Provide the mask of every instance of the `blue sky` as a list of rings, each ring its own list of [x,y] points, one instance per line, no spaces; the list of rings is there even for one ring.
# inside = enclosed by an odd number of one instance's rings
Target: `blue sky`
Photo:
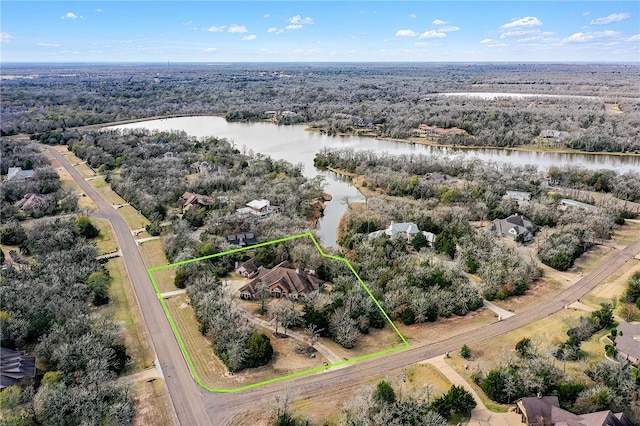
[[[436,62],[461,61],[640,62],[640,2],[636,1],[449,1],[445,2],[429,1],[394,2],[380,1],[257,1],[208,1],[186,2],[162,1],[110,1],[36,2],[3,0],[1,4],[0,59],[4,62],[204,62],[419,61]]]

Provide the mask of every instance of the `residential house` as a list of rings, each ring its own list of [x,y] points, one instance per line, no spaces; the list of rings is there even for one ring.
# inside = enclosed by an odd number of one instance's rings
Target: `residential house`
[[[373,122],[371,119],[356,117],[352,117],[352,125],[356,127],[365,128],[371,127],[373,126]]]
[[[236,210],[240,215],[246,215],[265,216],[269,214],[273,211],[269,200],[263,199],[258,200],[253,200],[245,205],[245,207]]]
[[[528,397],[522,398],[516,402],[516,411],[522,415],[522,422],[529,426],[545,426],[549,425],[580,426],[632,426],[633,424],[624,413],[614,413],[609,410],[586,414],[577,415],[561,408],[557,396],[541,396],[537,397]]]
[[[521,207],[527,205],[530,200],[532,195],[530,192],[518,191],[506,191],[506,195],[502,198],[514,201]]]
[[[452,134],[459,135],[468,135],[467,131],[455,127],[446,129],[435,126],[432,126],[424,124],[420,124],[415,131],[419,137],[438,137]]]
[[[291,264],[285,261],[279,264],[272,269],[264,268],[259,268],[257,277],[246,285],[240,288],[240,294],[242,298],[250,300],[254,298],[258,288],[263,286],[269,291],[271,296],[276,298],[285,297],[295,299],[315,291],[323,289],[325,282],[313,274],[293,268]]]
[[[548,139],[556,141],[564,141],[569,135],[569,133],[565,131],[551,130],[542,130],[540,133],[540,137],[544,139]]]
[[[179,154],[174,152],[169,151],[165,153],[164,152],[163,157],[165,159],[177,159],[179,158]]]
[[[257,235],[253,232],[241,232],[239,233],[229,234],[225,236],[228,243],[235,246],[242,247],[257,244]]]
[[[0,390],[12,385],[24,378],[31,377],[35,377],[36,370],[35,363],[35,357],[27,355],[24,351],[17,351],[2,347],[0,347]]]
[[[523,242],[527,242],[532,240],[534,235],[538,230],[537,226],[524,217],[518,214],[514,214],[504,219],[495,219],[486,228],[502,237],[514,240],[519,240]]]
[[[9,181],[20,182],[34,177],[34,170],[24,170],[20,167],[11,167],[8,169],[7,180]]]
[[[562,205],[565,208],[569,207],[574,208],[581,208],[587,211],[592,212],[597,210],[597,207],[593,205],[584,203],[570,199],[564,199],[564,198],[560,200],[561,207]]]
[[[240,275],[246,278],[252,278],[258,275],[258,272],[262,266],[261,261],[256,257],[255,257],[245,262],[237,268],[235,272]]]
[[[27,193],[22,199],[16,202],[15,206],[23,211],[29,211],[37,209],[47,205],[48,200],[47,197],[43,195],[31,193]]]
[[[419,230],[418,226],[414,223],[393,223],[392,221],[388,228],[370,233],[368,238],[377,238],[383,235],[391,237],[399,236],[406,239],[408,243],[419,233],[423,234],[429,243],[434,244],[436,237],[436,235],[432,233]]]
[[[620,356],[625,357],[631,361],[636,363],[640,361],[640,322],[632,322],[632,323],[621,321],[617,327],[618,333],[616,340],[616,348]]]
[[[178,203],[181,208],[185,212],[194,207],[198,209],[203,208],[210,208],[211,205],[213,205],[213,200],[211,197],[194,193],[186,192],[179,198]]]
[[[192,165],[193,170],[198,173],[202,175],[212,174],[220,171],[220,167],[218,164],[207,161],[203,161],[201,162],[197,162]]]

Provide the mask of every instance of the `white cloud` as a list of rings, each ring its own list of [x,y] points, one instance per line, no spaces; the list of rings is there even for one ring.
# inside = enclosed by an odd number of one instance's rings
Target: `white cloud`
[[[437,30],[430,30],[420,34],[419,39],[434,38],[442,38],[446,37],[446,33],[442,32],[440,32]]]
[[[134,42],[136,40],[130,39],[122,39],[124,40],[119,40],[119,43],[122,44],[129,44]]]
[[[5,43],[7,43],[14,38],[10,33],[6,32],[0,32],[0,42]]]
[[[228,30],[229,33],[244,33],[248,32],[247,28],[243,25],[238,25],[234,24],[230,26]]]
[[[210,32],[221,32],[225,31],[226,27],[227,26],[210,26],[207,31]]]
[[[588,42],[597,39],[616,37],[622,33],[616,31],[608,30],[603,31],[589,32],[585,33],[579,32],[575,33],[568,37],[562,40],[563,43],[570,42]]]
[[[279,29],[276,27],[271,27],[267,29],[267,32],[270,33],[278,33]]]
[[[480,44],[488,44],[495,43],[496,41],[492,39],[488,38],[486,38],[482,40],[481,39]]]
[[[605,17],[598,18],[591,21],[590,25],[607,25],[612,23],[617,22],[630,18],[630,13],[617,13],[615,14],[611,14]]]
[[[461,30],[460,29],[460,28],[455,26],[452,26],[448,27],[444,27],[436,30],[434,31],[441,32],[453,32]]]
[[[528,16],[522,18],[516,19],[512,19],[512,22],[500,26],[500,29],[505,29],[525,27],[540,26],[544,24],[536,17]]]
[[[251,35],[249,35],[242,37],[243,42],[244,41],[251,41],[256,39],[257,37],[257,35],[253,34]]]
[[[38,46],[49,47],[60,47],[60,44],[52,43],[37,43]]]
[[[443,25],[449,23],[439,19],[436,19],[432,21],[432,24],[435,25]]]
[[[414,43],[414,46],[419,47],[426,46],[427,44],[428,43],[421,42],[418,42]]]
[[[312,18],[310,17],[306,17],[302,18],[301,15],[296,15],[292,17],[287,20],[292,24],[313,24],[314,22]]]
[[[218,51],[217,50],[217,48],[209,47],[211,48],[206,48],[205,47],[204,52],[210,53]]]
[[[586,11],[582,13],[582,16],[587,16],[591,14],[591,12],[587,11]]]
[[[270,14],[267,14],[263,15],[263,18],[269,18],[270,16]]]
[[[409,18],[413,18],[413,19],[417,18],[417,15],[414,13],[412,13],[408,15]]]
[[[303,25],[299,24],[290,24],[286,26],[285,25],[284,29],[289,30],[297,30],[303,28]]]
[[[500,38],[503,39],[510,37],[520,36],[524,35],[533,34],[539,34],[541,30],[535,29],[533,30],[517,30],[507,31],[500,34]]]
[[[60,18],[63,19],[70,19],[74,20],[80,18],[82,18],[83,17],[72,12],[69,12]]]
[[[397,37],[414,37],[418,35],[419,34],[410,29],[407,29],[403,30],[398,30],[395,35]]]
[[[103,9],[99,8],[94,11],[97,13],[102,13],[103,11]]]
[[[631,37],[626,40],[627,42],[640,41],[640,34],[637,34]]]

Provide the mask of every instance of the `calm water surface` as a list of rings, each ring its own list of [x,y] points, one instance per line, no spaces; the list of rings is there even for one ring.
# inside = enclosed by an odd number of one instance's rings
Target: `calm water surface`
[[[302,164],[304,176],[311,177],[319,174],[325,177],[327,184],[326,191],[332,195],[333,200],[327,203],[323,218],[319,221],[319,232],[324,247],[336,247],[336,231],[338,223],[347,208],[345,201],[364,201],[362,194],[345,180],[331,172],[323,172],[314,168],[313,161],[315,154],[324,147],[339,148],[366,149],[394,154],[431,154],[451,157],[478,158],[485,161],[505,162],[515,165],[535,164],[541,169],[545,169],[552,165],[575,164],[591,169],[614,169],[619,172],[640,171],[640,157],[605,155],[549,153],[485,149],[463,150],[404,143],[357,136],[334,137],[306,131],[304,125],[280,126],[269,123],[228,123],[223,117],[204,116],[164,119],[147,121],[117,126],[113,128],[144,128],[163,131],[180,130],[197,137],[213,136],[226,138],[234,142],[237,148],[264,154],[276,159],[283,159],[295,164]]]

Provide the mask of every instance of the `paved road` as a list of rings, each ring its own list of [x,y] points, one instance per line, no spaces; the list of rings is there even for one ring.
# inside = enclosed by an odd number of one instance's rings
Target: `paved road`
[[[122,255],[151,338],[158,362],[163,373],[176,414],[181,425],[200,425],[217,424],[211,422],[205,409],[202,398],[204,391],[193,381],[179,346],[146,271],[146,267],[134,239],[128,226],[120,214],[96,191],[88,184],[77,170],[68,162],[66,158],[52,147],[48,147],[49,151],[70,174],[86,194],[94,201],[99,210],[93,216],[109,220],[113,227]]]
[[[227,424],[238,414],[260,405],[267,405],[273,402],[275,396],[280,395],[286,389],[295,389],[295,396],[307,398],[325,396],[329,400],[335,388],[404,367],[449,352],[458,350],[463,344],[474,345],[494,338],[556,313],[585,295],[601,282],[607,278],[640,251],[640,238],[633,243],[610,258],[606,262],[602,262],[590,273],[551,300],[532,305],[529,309],[503,321],[494,323],[480,329],[471,331],[425,346],[412,348],[364,361],[339,370],[331,370],[268,385],[236,394],[214,395],[204,398],[207,409],[214,424],[219,425]]]

